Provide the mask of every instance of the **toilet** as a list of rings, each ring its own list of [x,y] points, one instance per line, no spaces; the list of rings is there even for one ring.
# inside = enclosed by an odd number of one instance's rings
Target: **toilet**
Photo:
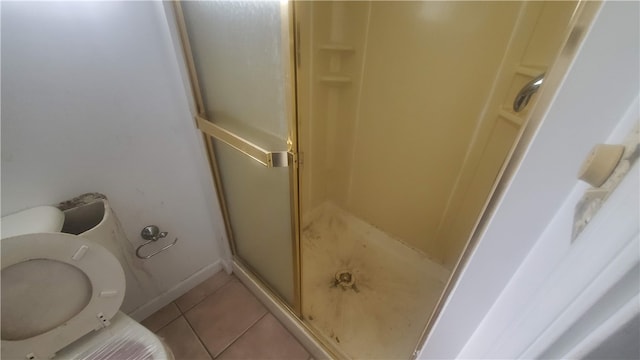
[[[97,359],[130,360],[173,359],[172,353],[157,336],[119,310],[125,295],[125,277],[123,269],[116,257],[100,245],[80,236],[60,232],[64,223],[64,213],[57,208],[49,206],[41,206],[7,216],[2,218],[0,247],[1,257],[1,304],[1,359]]]

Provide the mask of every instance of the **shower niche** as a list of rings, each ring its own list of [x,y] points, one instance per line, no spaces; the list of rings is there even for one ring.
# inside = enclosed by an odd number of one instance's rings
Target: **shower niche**
[[[425,337],[427,326],[453,274],[536,103],[537,91],[569,36],[571,24],[580,8],[578,1],[517,2],[389,1],[305,1],[297,2],[207,1],[174,4],[197,110],[196,122],[204,137],[236,265],[251,274],[283,306],[290,310],[335,357],[359,359],[408,359],[414,357]],[[527,106],[513,105],[519,94],[529,99]]]

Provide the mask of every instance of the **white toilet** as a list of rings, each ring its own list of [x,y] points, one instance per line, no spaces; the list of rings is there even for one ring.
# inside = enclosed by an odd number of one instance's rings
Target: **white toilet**
[[[125,291],[125,276],[119,261],[103,247],[80,236],[60,232],[64,222],[64,214],[56,207],[42,206],[3,217],[1,223],[2,240],[0,240],[1,260],[1,359],[45,359],[54,357],[58,359],[111,359],[116,360],[173,359],[171,351],[150,331],[120,311]]]

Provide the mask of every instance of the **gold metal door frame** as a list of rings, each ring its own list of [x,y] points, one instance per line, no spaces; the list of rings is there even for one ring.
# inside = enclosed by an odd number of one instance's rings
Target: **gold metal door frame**
[[[290,189],[292,236],[294,287],[294,300],[295,306],[294,313],[302,320],[301,251],[300,208],[299,187],[299,166],[298,121],[297,98],[297,77],[296,26],[295,7],[292,1],[281,1],[281,18],[287,20],[281,22],[283,38],[287,40],[282,42],[282,53],[287,55],[284,72],[286,79],[285,97],[288,117],[288,150],[292,157],[293,166],[290,166]]]
[[[195,63],[192,56],[192,52],[187,33],[182,7],[179,1],[173,1],[175,18],[179,32],[183,54],[186,63],[189,76],[189,82],[194,100],[196,105],[197,115],[205,116],[205,108],[199,83],[196,72]],[[237,251],[231,229],[228,208],[222,190],[222,185],[211,139],[206,133],[201,133],[206,147],[207,157],[213,177],[215,191],[220,205],[226,232],[232,254],[235,256]]]
[[[207,120],[206,111],[188,36],[187,29],[182,8],[180,1],[173,1],[174,7],[183,52],[188,70],[191,88],[198,112],[194,117],[196,125],[201,132],[207,149],[207,155],[214,181],[214,185],[223,217],[226,232],[234,261],[243,268],[247,270],[255,277],[260,280],[262,284],[279,303],[284,305],[301,319],[301,310],[300,241],[298,179],[298,142],[296,96],[295,45],[294,35],[295,23],[294,6],[285,0],[280,3],[281,19],[282,54],[284,59],[285,91],[285,96],[288,132],[287,141],[287,151],[269,151]],[[224,142],[239,151],[267,167],[289,167],[290,194],[291,204],[290,208],[292,229],[293,283],[294,295],[293,304],[289,305],[253,268],[239,257],[223,189],[219,168],[216,160],[212,137]]]

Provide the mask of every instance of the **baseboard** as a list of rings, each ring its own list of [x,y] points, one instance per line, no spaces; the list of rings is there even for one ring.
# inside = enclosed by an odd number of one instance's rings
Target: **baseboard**
[[[220,259],[215,262],[199,270],[167,291],[156,297],[145,304],[139,307],[128,314],[130,317],[139,322],[159,310],[173,301],[205,280],[222,270],[229,272],[226,268],[231,266],[227,264],[226,265],[224,260]]]
[[[230,259],[221,259],[222,265],[222,266],[227,274],[229,274],[229,275],[233,273],[233,261]]]
[[[314,359],[333,359],[338,357],[332,354],[319,343],[309,332],[305,325],[288,309],[264,289],[253,276],[235,262],[232,262],[233,266],[233,273],[265,306],[283,325],[311,354]],[[340,357],[345,357],[341,353]]]

